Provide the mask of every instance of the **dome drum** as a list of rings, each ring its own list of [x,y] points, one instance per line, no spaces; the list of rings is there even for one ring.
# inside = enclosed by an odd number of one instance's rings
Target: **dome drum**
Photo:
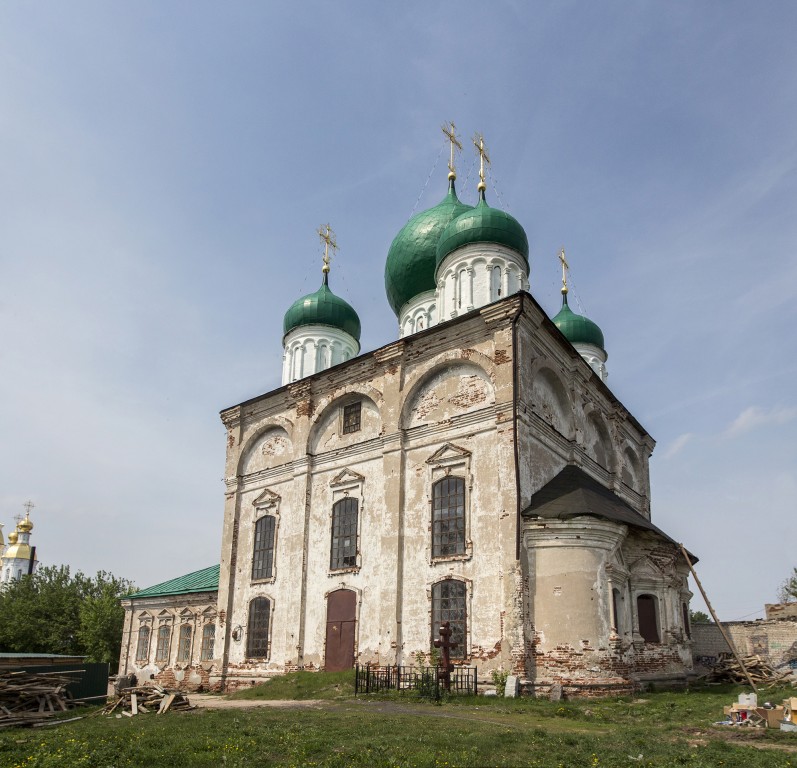
[[[360,345],[350,334],[327,325],[310,324],[298,327],[289,332],[283,339],[283,370],[282,381],[283,385],[301,379],[332,367],[355,357],[360,352]]]
[[[420,293],[402,306],[399,315],[400,338],[407,336],[426,329],[438,323],[437,313],[436,292],[431,290]]]

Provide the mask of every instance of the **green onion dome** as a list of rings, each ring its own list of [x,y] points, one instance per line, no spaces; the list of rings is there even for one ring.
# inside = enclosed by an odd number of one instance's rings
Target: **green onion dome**
[[[472,206],[462,203],[457,197],[453,178],[449,178],[449,190],[444,199],[436,206],[413,216],[398,233],[390,247],[385,267],[385,287],[389,304],[398,317],[403,305],[423,292],[435,290],[436,286],[435,276],[437,247],[441,234],[451,221],[467,211],[472,210]]]
[[[283,328],[285,336],[295,328],[310,325],[324,325],[334,327],[347,333],[359,343],[361,328],[360,320],[354,309],[343,299],[333,294],[328,285],[328,277],[325,272],[323,282],[320,288],[315,292],[297,300],[285,314]]]
[[[450,223],[440,237],[437,247],[436,262],[438,266],[452,252],[468,244],[489,242],[503,245],[519,253],[528,267],[529,246],[525,231],[515,218],[503,211],[487,205],[483,188],[480,192],[480,199],[476,207],[460,215]]]
[[[596,323],[584,316],[576,314],[568,307],[566,292],[563,296],[563,305],[559,313],[553,318],[553,322],[568,340],[572,344],[580,343],[593,345],[605,352],[603,333]]]

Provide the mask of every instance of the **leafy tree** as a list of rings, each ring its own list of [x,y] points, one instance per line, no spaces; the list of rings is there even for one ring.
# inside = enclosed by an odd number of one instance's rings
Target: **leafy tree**
[[[690,624],[701,623],[712,623],[712,619],[708,614],[703,611],[698,610],[696,611],[690,610]]]
[[[783,603],[797,601],[797,567],[795,567],[792,573],[781,585],[778,592],[778,600]]]
[[[43,653],[88,656],[88,661],[106,661],[112,663],[119,659],[124,611],[119,603],[119,598],[131,591],[132,583],[104,572],[98,572],[94,578],[87,577],[79,571],[72,575],[68,566],[40,567],[32,576],[24,576],[3,586],[0,590],[0,652]]]

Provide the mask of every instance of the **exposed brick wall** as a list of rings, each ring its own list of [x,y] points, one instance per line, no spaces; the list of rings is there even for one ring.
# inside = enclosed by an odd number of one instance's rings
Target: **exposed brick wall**
[[[745,655],[759,654],[770,666],[780,670],[792,669],[797,671],[797,619],[774,619],[748,622],[723,622],[723,626],[727,631],[740,654]],[[697,671],[704,672],[715,663],[720,653],[731,651],[716,624],[692,624],[693,656]]]

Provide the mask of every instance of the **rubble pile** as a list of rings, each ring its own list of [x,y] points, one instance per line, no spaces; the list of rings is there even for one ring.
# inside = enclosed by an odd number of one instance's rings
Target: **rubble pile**
[[[23,671],[0,673],[0,728],[16,726],[30,726],[52,717],[56,714],[67,710],[70,703],[70,696],[65,687],[74,680],[62,674],[50,673],[33,673]]]
[[[722,653],[713,668],[702,678],[708,683],[731,683],[744,685],[748,684],[748,680],[742,667],[731,653]],[[755,684],[776,684],[790,678],[792,673],[791,668],[782,673],[774,669],[759,655],[750,655],[742,659],[744,666]]]
[[[163,714],[168,711],[194,709],[188,699],[179,692],[166,689],[155,685],[122,688],[116,700],[108,703],[101,712],[107,715],[115,714],[118,718],[125,716],[131,717],[139,714],[154,712],[158,714]]]

